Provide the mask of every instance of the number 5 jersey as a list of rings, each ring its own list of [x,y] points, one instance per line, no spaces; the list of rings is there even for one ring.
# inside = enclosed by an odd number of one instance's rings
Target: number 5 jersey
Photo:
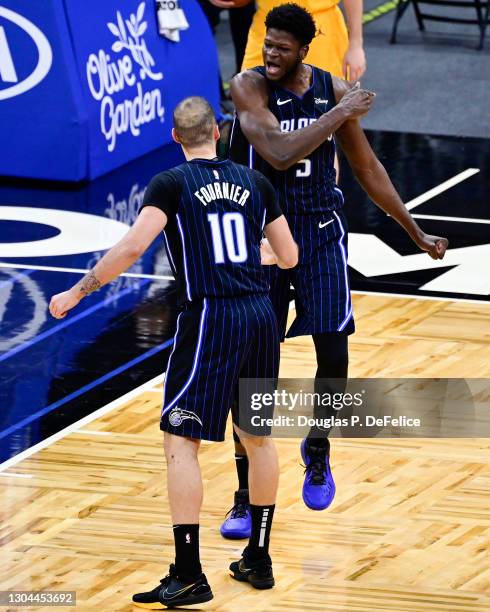
[[[235,118],[230,143],[230,159],[258,170],[268,178],[276,190],[281,208],[287,216],[326,212],[340,209],[344,203],[343,194],[336,184],[336,174],[334,166],[335,144],[332,136],[308,156],[286,170],[276,170],[255,151],[253,146],[249,144],[240,127],[239,118]],[[310,88],[300,97],[265,77],[265,70],[263,66],[252,69],[266,79],[269,94],[268,107],[279,123],[282,132],[291,132],[304,128],[313,123],[323,114],[332,109],[336,104],[331,74],[311,65],[312,75]]]

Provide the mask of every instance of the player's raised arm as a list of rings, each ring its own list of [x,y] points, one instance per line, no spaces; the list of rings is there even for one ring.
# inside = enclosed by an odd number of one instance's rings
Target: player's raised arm
[[[134,224],[120,241],[106,253],[102,259],[77,283],[70,289],[51,298],[49,309],[52,316],[59,319],[65,317],[69,310],[73,308],[85,297],[114,279],[129,268],[145,251],[157,236],[164,228],[167,222],[167,217],[163,211],[153,206],[145,206]]]
[[[244,71],[233,78],[231,82],[231,94],[240,122],[241,128],[248,141],[266,161],[278,170],[285,170],[313,152],[348,119],[362,115],[369,111],[374,97],[374,93],[361,89],[357,83],[336,107],[323,115],[313,124],[293,132],[281,132],[278,120],[269,109],[266,82],[262,76],[252,71]]]
[[[433,259],[442,259],[448,246],[448,242],[446,238],[426,234],[418,225],[405,206],[390,179],[384,167],[374,153],[357,119],[346,121],[336,133],[336,139],[344,152],[357,180],[376,205],[393,217],[406,231],[421,250],[428,252]],[[335,78],[333,82],[337,99],[341,100],[348,90],[348,85],[340,79]]]

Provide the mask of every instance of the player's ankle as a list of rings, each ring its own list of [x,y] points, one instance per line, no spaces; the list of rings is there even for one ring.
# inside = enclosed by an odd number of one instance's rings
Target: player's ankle
[[[248,491],[248,474],[249,466],[248,457],[245,453],[241,453],[235,452],[235,458],[236,466],[238,481],[238,489],[242,491]]]
[[[186,568],[175,566],[175,573],[179,580],[184,583],[191,584],[199,580],[202,575],[202,568],[200,565],[198,570],[196,567],[189,570]]]
[[[255,546],[249,544],[246,548],[244,552],[244,557],[246,562],[253,563],[259,562],[263,560],[270,560],[268,549],[264,549],[263,547],[259,547]]]
[[[313,447],[325,449],[328,455],[330,451],[330,442],[323,432],[323,436],[321,433],[316,431],[312,428],[306,439],[306,443],[307,447]]]

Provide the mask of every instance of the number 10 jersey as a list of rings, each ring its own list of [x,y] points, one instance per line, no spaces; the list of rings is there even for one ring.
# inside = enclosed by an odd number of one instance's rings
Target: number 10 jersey
[[[282,212],[278,205],[274,189],[268,180],[258,172],[230,160],[195,159],[154,176],[146,191],[142,207],[153,206],[163,211],[168,219],[164,234],[168,258],[179,287],[182,302],[194,302],[208,297],[215,298],[238,297],[267,292],[269,287],[261,266],[260,245],[264,226],[281,216]]]

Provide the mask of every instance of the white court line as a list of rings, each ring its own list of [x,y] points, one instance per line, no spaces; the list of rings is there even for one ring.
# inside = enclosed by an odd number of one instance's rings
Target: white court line
[[[35,270],[53,272],[58,272],[79,273],[84,274],[90,271],[88,269],[68,268],[47,266],[31,265],[27,265],[12,263],[0,262],[0,268],[6,268],[26,270]],[[173,276],[156,275],[132,273],[123,273],[118,276],[134,278],[145,278],[157,280],[174,280]]]
[[[462,298],[452,298],[444,296],[439,297],[433,296],[416,295],[412,294],[406,294],[383,292],[360,290],[351,290],[352,295],[373,295],[382,297],[386,297],[404,299],[412,299],[430,301],[437,301],[458,302],[490,306],[490,302],[485,300],[481,300]],[[289,310],[295,310],[295,303],[293,299],[289,305]]]
[[[166,373],[163,373],[143,384],[103,407],[90,414],[46,439],[7,460],[0,464],[0,473],[28,458],[39,451],[47,447],[71,433],[75,432],[85,425],[110,412],[152,387],[163,382]]]
[[[417,197],[405,203],[406,210],[411,210],[417,206],[429,200],[481,171],[477,168],[468,168],[468,169],[458,174],[437,186],[431,189]]]
[[[350,293],[360,295],[374,295],[383,297],[387,297],[405,299],[409,298],[410,299],[438,301],[458,302],[490,306],[490,302],[483,300],[479,300],[463,298],[452,298],[444,296],[439,297],[433,296],[428,296],[409,294],[404,294],[384,292],[368,291],[352,290]]]
[[[417,214],[411,215],[415,218],[436,220],[456,222],[472,223],[481,224],[490,224],[490,219],[467,218],[457,217],[452,217],[435,215]]]
[[[34,475],[30,474],[14,473],[0,473],[0,477],[14,477],[19,478],[30,479],[34,478]]]
[[[74,434],[75,433],[80,434],[104,436],[108,436],[113,435],[113,432],[100,431],[96,430],[83,430],[79,429],[81,430],[75,430]]]

